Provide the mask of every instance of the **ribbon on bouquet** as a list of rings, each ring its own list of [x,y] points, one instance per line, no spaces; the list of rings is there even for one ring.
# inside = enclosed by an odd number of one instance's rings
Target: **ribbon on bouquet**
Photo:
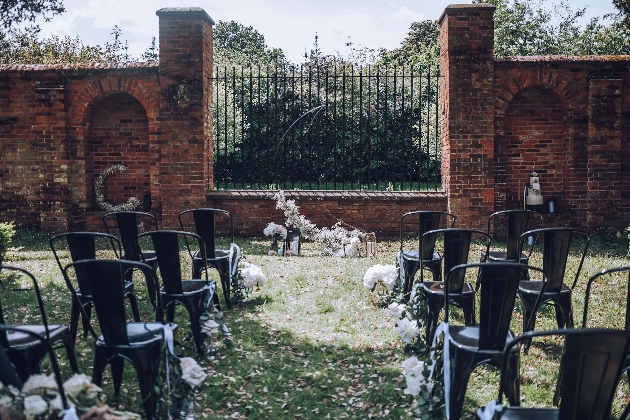
[[[431,349],[435,348],[437,343],[437,338],[440,334],[444,334],[443,354],[444,374],[444,391],[445,403],[446,419],[450,420],[450,409],[449,405],[450,395],[450,360],[449,343],[450,339],[448,322],[442,322],[437,328],[434,334]],[[435,367],[437,363],[435,361],[430,368],[430,378],[433,377]]]
[[[241,255],[241,251],[238,245],[234,243],[231,243],[229,257],[229,262],[230,278],[235,275],[238,267],[239,260]]]
[[[400,282],[400,286],[403,286],[404,278],[404,261],[402,253],[402,251],[399,251],[396,256],[399,269],[399,274],[398,281]]]
[[[212,282],[205,285],[204,284],[203,290],[209,290],[210,292],[206,306],[206,308],[210,307],[210,305],[216,289],[216,283],[214,282]]]
[[[169,359],[169,353],[178,359],[179,359],[174,353],[174,345],[173,328],[171,324],[164,324],[162,328],[163,332],[163,337],[166,344],[165,361],[166,369],[167,391],[169,395],[171,390],[170,379],[170,373],[168,357]],[[168,419],[172,418],[170,414],[170,404],[167,404],[167,411]]]
[[[77,414],[75,406],[71,405],[68,409],[64,409],[63,412],[63,416],[62,420],[79,420],[79,418]]]
[[[478,408],[476,413],[480,420],[492,420],[495,414],[500,412],[503,410],[503,406],[499,404],[494,400],[490,400],[487,404],[484,409]]]

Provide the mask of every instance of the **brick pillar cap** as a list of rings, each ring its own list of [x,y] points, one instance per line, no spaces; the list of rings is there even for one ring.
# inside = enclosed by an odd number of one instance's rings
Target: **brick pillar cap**
[[[489,11],[494,11],[497,7],[491,4],[481,3],[476,3],[474,4],[452,4],[447,6],[443,12],[438,20],[438,24],[442,25],[441,24],[443,20],[449,11],[454,12],[466,12],[478,10]]]
[[[171,17],[180,16],[188,18],[195,18],[207,21],[212,25],[216,24],[211,17],[207,14],[203,8],[195,7],[171,7],[169,8],[162,8],[155,12],[158,17]]]

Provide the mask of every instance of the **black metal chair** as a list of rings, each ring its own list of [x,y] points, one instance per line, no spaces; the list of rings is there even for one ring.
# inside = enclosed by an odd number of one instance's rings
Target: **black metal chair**
[[[231,309],[230,288],[230,282],[231,278],[230,269],[230,250],[222,250],[216,249],[216,239],[217,235],[216,224],[219,221],[227,223],[231,240],[230,243],[234,243],[234,227],[232,215],[226,210],[210,208],[199,208],[183,211],[179,216],[179,222],[182,231],[193,231],[187,228],[194,225],[195,231],[204,241],[206,248],[206,256],[204,259],[197,250],[194,255],[192,277],[196,279],[200,278],[202,268],[215,268],[219,273],[224,296],[228,310]]]
[[[204,241],[200,236],[190,232],[165,230],[142,233],[139,237],[147,236],[151,238],[156,253],[159,270],[162,280],[162,286],[160,290],[163,306],[167,312],[167,322],[174,322],[175,308],[177,304],[183,305],[188,312],[193,336],[198,353],[203,353],[203,337],[201,332],[200,317],[205,311],[212,298],[218,307],[218,295],[214,292],[216,285],[215,280],[209,281],[205,269],[205,279],[198,278],[188,279],[183,279],[180,257],[181,244],[193,241],[197,242],[198,248],[194,255],[204,258],[206,254]],[[191,260],[194,256],[187,246]]]
[[[447,274],[447,284],[450,278],[471,269],[479,269],[478,278],[480,285],[480,317],[479,326],[449,326],[449,345],[451,372],[451,381],[449,406],[451,418],[460,418],[469,377],[477,366],[486,363],[500,369],[503,361],[503,352],[507,344],[515,338],[515,334],[509,329],[515,302],[519,281],[524,271],[528,269],[542,271],[519,263],[509,262],[483,263],[457,265]],[[520,388],[518,378],[518,371],[520,360],[520,347],[513,347],[506,360],[506,378],[505,389],[511,405],[520,405]],[[445,322],[449,322],[449,291],[447,287],[446,294]]]
[[[431,271],[433,275],[433,279],[438,281],[442,280],[442,255],[435,251],[436,235],[423,236],[426,232],[443,228],[453,228],[456,221],[456,217],[449,213],[437,211],[415,211],[406,213],[401,217],[399,229],[400,233],[400,254],[403,265],[404,278],[403,293],[406,299],[409,295],[413,286],[413,280],[417,272],[425,267]],[[410,220],[414,220],[417,216],[418,223],[414,227],[417,229],[418,249],[414,250],[404,250],[403,247],[405,225],[408,225]]]
[[[533,244],[524,252],[518,253],[518,242],[522,233],[529,230],[541,229],[543,221],[543,215],[538,212],[530,210],[518,209],[495,212],[489,216],[487,232],[494,239],[498,237],[506,237],[506,250],[490,250],[486,256],[483,252],[481,257],[482,261],[495,262],[499,261],[518,262],[527,264],[530,256],[533,250]],[[528,279],[527,272],[525,272],[524,280]]]
[[[30,374],[39,373],[41,364],[46,354],[46,346],[42,345],[43,339],[51,348],[59,344],[64,347],[71,368],[74,373],[79,372],[76,358],[74,352],[74,341],[67,326],[60,324],[49,324],[38,284],[34,276],[28,271],[18,267],[0,265],[0,323],[32,332],[43,338],[41,340],[33,338],[31,334],[25,334],[18,332],[8,334],[4,331],[0,332],[0,343],[16,367],[17,373],[21,380],[25,381]],[[30,322],[32,318],[39,316],[41,320],[40,324]],[[32,302],[37,304],[37,311],[33,310]],[[26,297],[29,294],[34,294],[33,298]],[[23,278],[28,278],[27,282],[22,282]]]
[[[530,331],[517,338],[506,347],[503,356],[503,365],[498,400],[500,405],[508,378],[512,377],[511,367],[507,362],[513,347],[537,337],[565,335],[565,339],[560,366],[553,408],[504,407],[496,418],[503,420],[540,419],[575,419],[580,420],[609,419],[617,387],[630,347],[630,332],[610,329],[563,329],[547,331]]]
[[[518,252],[520,252],[527,237],[531,236],[543,242],[542,253],[543,264],[542,269],[547,276],[548,282],[544,283],[537,280],[524,280],[520,282],[518,292],[523,311],[523,331],[534,330],[537,312],[543,304],[550,302],[554,304],[558,328],[573,328],[574,324],[572,304],[572,291],[576,286],[590,242],[590,237],[586,232],[576,229],[575,228],[547,228],[528,231],[523,233],[519,240]],[[579,252],[580,261],[572,284],[569,288],[564,282],[567,262],[571,246],[575,244],[576,238],[581,238],[585,241]],[[542,290],[545,284],[547,289]]]
[[[477,242],[487,252],[491,244],[491,238],[486,232],[470,229],[449,228],[429,231],[425,232],[422,237],[443,237],[443,248],[442,252],[444,264],[444,272],[449,273],[453,267],[468,263],[472,243]],[[465,271],[457,271],[457,275],[449,276],[448,283],[449,299],[462,308],[466,325],[475,325],[475,288],[469,283],[465,281]],[[427,343],[430,343],[437,326],[439,314],[445,303],[445,281],[424,281],[417,286],[423,291],[427,305],[426,336]],[[424,239],[421,244],[421,253],[423,250]]]
[[[91,291],[92,300],[100,327],[101,335],[97,335],[88,323],[88,327],[95,340],[93,375],[92,380],[94,384],[101,386],[103,372],[107,364],[111,365],[115,396],[119,394],[122,381],[125,360],[131,363],[137,374],[143,406],[147,419],[155,419],[157,399],[153,389],[158,372],[159,358],[165,356],[160,352],[163,339],[163,314],[159,294],[157,297],[155,322],[127,322],[124,303],[124,281],[127,271],[132,270],[142,273],[147,283],[153,282],[155,290],[158,290],[157,278],[154,270],[148,265],[140,262],[121,260],[92,259],[73,262],[63,269],[64,279],[69,283],[70,272],[74,270],[81,277],[85,279]],[[177,325],[170,325],[166,328],[175,329]],[[77,299],[75,290],[70,288]]]
[[[119,259],[121,255],[121,243],[115,236],[103,233],[93,232],[70,232],[52,236],[49,243],[61,272],[68,263],[83,260],[95,259],[101,256],[108,259],[114,258]],[[75,280],[67,284],[72,287],[73,295],[77,298],[72,300],[70,331],[74,341],[76,336],[79,318],[81,315],[85,338],[88,334],[92,304],[92,294],[89,282],[77,275]],[[140,319],[133,282],[125,279],[124,283],[125,297],[129,299],[130,304],[134,318],[138,323]],[[63,258],[63,251],[68,251],[71,259]]]
[[[148,251],[142,252],[138,242],[138,234],[147,231],[158,230],[158,223],[156,217],[150,213],[134,211],[118,211],[108,213],[103,216],[102,220],[108,234],[113,234],[117,231],[122,245],[123,251],[121,259],[143,262],[157,269],[157,260],[154,251]],[[131,281],[131,277],[126,280]]]
[[[4,336],[16,334],[26,337],[30,340],[37,341],[44,350],[49,356],[54,378],[57,385],[57,390],[61,399],[63,410],[70,409],[63,387],[63,383],[58,362],[53,349],[47,340],[38,333],[31,330],[19,327],[0,324],[0,335]],[[24,381],[19,378],[19,371],[6,355],[4,345],[0,342],[0,382],[6,386],[11,385],[21,390]]]

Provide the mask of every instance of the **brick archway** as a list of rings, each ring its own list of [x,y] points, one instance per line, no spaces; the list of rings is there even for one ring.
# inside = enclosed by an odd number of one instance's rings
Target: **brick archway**
[[[72,216],[71,227],[83,229],[98,223],[100,217],[87,215],[89,209],[95,210],[93,187],[96,172],[101,172],[103,164],[107,166],[116,163],[126,163],[114,155],[136,149],[141,143],[145,148],[141,158],[134,152],[135,158],[140,158],[142,171],[119,176],[121,187],[123,176],[126,183],[135,185],[137,180],[143,187],[133,193],[142,201],[144,194],[159,195],[159,167],[156,163],[159,158],[159,146],[156,142],[158,131],[159,97],[138,80],[126,77],[91,78],[84,83],[73,99],[69,115],[69,151],[71,164],[69,168],[69,182],[72,193]],[[127,142],[129,147],[116,151],[98,151],[103,145],[95,147],[94,142],[102,142],[103,138],[93,131],[93,123],[111,125],[112,121],[106,122],[100,109],[107,113],[114,108],[119,119],[117,123],[120,129],[116,138],[111,141],[120,147]],[[94,152],[104,155],[110,154],[110,158],[102,158],[94,159]],[[118,194],[122,197],[114,197],[115,202],[126,201],[125,194]],[[128,117],[124,117],[120,112],[129,112]],[[126,196],[132,195],[132,191],[127,191]]]
[[[510,79],[501,88],[495,98],[495,210],[516,208],[522,205],[523,186],[528,182],[529,173],[533,170],[540,172],[544,198],[555,197],[564,205],[571,200],[571,193],[578,185],[586,183],[580,172],[573,164],[573,157],[582,145],[575,144],[580,137],[580,114],[586,109],[587,99],[576,83],[551,70],[536,69],[528,71],[520,70],[517,77]]]

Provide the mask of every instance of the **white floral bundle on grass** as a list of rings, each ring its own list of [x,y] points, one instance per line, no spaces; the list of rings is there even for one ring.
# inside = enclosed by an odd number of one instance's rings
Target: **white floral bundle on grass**
[[[27,420],[35,420],[55,418],[61,418],[63,409],[61,397],[58,392],[58,387],[53,375],[35,374],[30,376],[24,384],[21,391],[11,386],[5,386],[0,383],[0,417],[4,418],[2,413],[8,411],[9,418],[13,418],[10,413],[22,413]],[[78,416],[95,412],[114,420],[139,420],[141,416],[134,413],[115,411],[102,403],[101,388],[92,383],[90,378],[84,374],[75,374],[62,385],[69,404],[74,407]]]
[[[260,290],[260,288],[266,284],[267,278],[260,267],[250,263],[241,259],[237,264],[237,270],[232,274],[231,285],[232,289],[231,294],[231,298],[233,305],[247,301],[253,289]]]
[[[391,293],[394,289],[398,278],[398,271],[396,267],[392,265],[386,265],[376,264],[376,265],[369,267],[363,278],[363,284],[366,289],[370,291],[374,290],[379,282],[384,286],[387,291]]]

